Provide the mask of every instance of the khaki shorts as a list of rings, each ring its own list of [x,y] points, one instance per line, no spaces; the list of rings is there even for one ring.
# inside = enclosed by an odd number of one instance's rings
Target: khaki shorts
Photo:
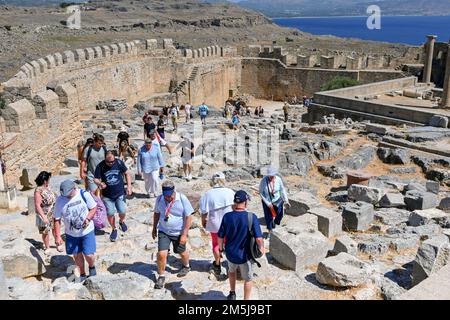
[[[228,262],[229,268],[229,272],[231,273],[235,273],[239,267],[239,269],[240,273],[243,280],[247,281],[251,281],[253,278],[253,263],[250,261],[245,262],[247,263],[241,264],[235,264],[229,261]]]

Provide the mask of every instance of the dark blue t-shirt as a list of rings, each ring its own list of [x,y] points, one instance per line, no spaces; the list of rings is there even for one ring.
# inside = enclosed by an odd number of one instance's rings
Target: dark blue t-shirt
[[[100,162],[99,165],[97,165],[94,176],[97,179],[99,179],[107,185],[107,187],[101,191],[103,196],[114,200],[121,196],[125,194],[123,174],[128,170],[123,161],[117,158],[114,163],[110,168],[105,161]]]
[[[241,264],[245,263],[251,259],[250,248],[250,244],[251,236],[248,230],[248,215],[247,211],[232,211],[224,215],[218,234],[218,237],[226,239],[225,248],[226,257],[231,262],[235,264]],[[256,238],[262,237],[262,231],[257,216],[253,213],[253,232]]]

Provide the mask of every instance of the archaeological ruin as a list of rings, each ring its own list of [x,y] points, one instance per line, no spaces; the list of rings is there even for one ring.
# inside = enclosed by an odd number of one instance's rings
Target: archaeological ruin
[[[177,287],[173,278],[164,290],[153,290],[156,244],[150,237],[154,200],[135,196],[128,200],[131,231],[111,247],[107,235],[98,235],[98,276],[81,283],[71,283],[66,279],[68,266],[73,264],[72,258],[64,254],[46,257],[23,237],[39,239],[34,223],[33,194],[35,177],[42,170],[52,171],[52,188],[58,191],[60,181],[72,179],[81,184],[75,146],[95,132],[104,134],[109,148],[114,147],[119,127],[126,126],[135,145],[142,146],[142,115],[147,110],[156,116],[170,103],[199,105],[205,103],[212,109],[203,128],[196,117],[191,123],[180,119],[180,128],[169,135],[167,142],[176,145],[186,131],[194,134],[199,160],[194,167],[196,179],[187,183],[180,177],[181,163],[178,155],[164,154],[167,159],[167,173],[197,209],[200,195],[208,189],[211,173],[223,171],[231,188],[248,190],[254,197],[249,209],[262,219],[263,215],[257,187],[267,165],[276,163],[288,188],[291,205],[282,223],[265,242],[268,251],[256,273],[254,299],[265,298],[269,293],[273,299],[407,299],[450,298],[450,287],[447,282],[437,296],[429,296],[433,286],[449,275],[450,228],[450,44],[437,41],[436,36],[428,36],[424,48],[412,48],[401,57],[331,52],[327,54],[300,54],[275,45],[250,44],[245,46],[218,45],[190,49],[177,47],[171,39],[136,40],[55,53],[25,63],[14,77],[2,83],[1,99],[6,103],[0,112],[0,126],[3,144],[14,141],[1,155],[7,166],[0,180],[0,238],[3,248],[0,253],[0,298],[21,299],[163,299],[223,299],[228,282],[218,281],[208,273],[211,257],[209,238],[197,213],[189,235],[194,271]],[[236,132],[222,114],[225,101],[242,98],[251,108],[251,115],[242,117],[242,126]],[[344,77],[359,81],[359,85],[323,92],[321,86],[337,77]],[[283,121],[283,103],[294,97],[301,102],[291,103],[288,122]],[[143,180],[133,176],[135,194],[143,193]],[[254,108],[261,105],[265,110],[264,117],[253,116]],[[126,297],[113,284],[121,280]],[[301,101],[304,95],[313,101],[306,107]],[[178,266],[177,258],[171,257],[170,265]],[[23,281],[31,276],[45,281]],[[2,289],[9,291],[2,297]],[[13,222],[14,229],[6,228]]]

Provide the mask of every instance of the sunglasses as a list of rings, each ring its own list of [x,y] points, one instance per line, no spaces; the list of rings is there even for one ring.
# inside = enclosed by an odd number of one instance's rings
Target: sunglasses
[[[106,161],[105,160],[106,164],[110,165],[114,164],[115,160],[113,161]]]

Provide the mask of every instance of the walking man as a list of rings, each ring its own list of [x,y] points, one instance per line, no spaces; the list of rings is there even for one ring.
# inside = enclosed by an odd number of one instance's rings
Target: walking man
[[[95,177],[94,181],[102,191],[103,201],[107,210],[108,220],[112,228],[110,239],[113,242],[117,240],[118,232],[116,228],[115,217],[117,211],[119,215],[119,224],[123,232],[127,232],[128,228],[125,222],[126,212],[126,201],[125,194],[130,196],[132,193],[131,180],[131,174],[124,162],[119,159],[116,159],[114,154],[112,151],[108,151],[106,155],[106,159],[98,165],[95,171]],[[125,175],[127,183],[127,189],[125,193],[123,174]]]
[[[225,175],[221,172],[217,172],[212,176],[211,183],[212,188],[208,191],[200,198],[199,205],[202,216],[202,224],[206,231],[211,233],[212,244],[214,260],[212,264],[212,269],[217,277],[221,275],[221,253],[219,252],[218,233],[223,217],[227,213],[233,211],[232,206],[234,202],[234,190],[225,187]]]
[[[189,253],[186,248],[187,239],[192,220],[192,215],[194,211],[191,204],[185,195],[175,191],[175,185],[171,180],[165,180],[162,185],[162,195],[158,196],[156,200],[152,236],[154,240],[158,236],[158,253],[157,258],[158,274],[158,278],[154,289],[160,289],[164,287],[165,279],[165,270],[168,251],[172,242],[174,252],[180,255],[183,266],[178,273],[178,277],[185,277],[190,270],[189,259]]]
[[[275,225],[280,225],[284,212],[284,203],[287,207],[291,207],[290,206],[285,188],[282,180],[277,171],[274,167],[270,166],[268,169],[267,174],[261,181],[259,187],[259,192],[261,197],[267,229],[270,235]]]
[[[287,122],[288,120],[289,110],[289,106],[287,102],[285,102],[283,107],[284,117],[284,122]]]
[[[56,241],[58,246],[64,244],[61,235],[61,219],[64,219],[66,241],[65,244],[67,254],[73,256],[80,273],[81,280],[86,279],[85,264],[85,259],[89,268],[89,276],[96,276],[95,260],[96,244],[93,219],[95,215],[97,205],[90,193],[83,190],[77,189],[75,183],[70,180],[64,180],[60,186],[60,191],[61,195],[57,198],[55,206],[54,224]]]
[[[253,266],[250,249],[251,237],[249,230],[249,214],[246,210],[249,199],[248,194],[242,190],[238,190],[234,196],[234,210],[224,215],[218,234],[219,247],[221,252],[225,251],[227,259],[229,263],[229,274],[230,292],[227,298],[229,300],[236,300],[236,294],[235,290],[236,284],[236,272],[238,268],[244,281],[244,299],[249,301],[251,293],[253,274]],[[265,252],[262,234],[259,222],[255,214],[251,213],[252,223],[251,227],[259,248],[264,255]]]
[[[177,107],[173,102],[169,110],[169,111],[171,118],[174,129],[175,132],[177,129],[177,119],[179,111],[178,105]]]
[[[165,165],[164,162],[160,147],[155,144],[153,144],[151,139],[147,138],[144,145],[140,149],[138,154],[137,167],[137,174],[144,178],[145,185],[145,189],[148,194],[150,198],[155,198],[159,188],[159,180],[163,178],[163,170]]]
[[[94,135],[94,142],[93,146],[85,148],[81,164],[81,179],[85,180],[85,182],[87,178],[87,184],[90,192],[94,192],[99,198],[100,194],[100,190],[94,181],[94,176],[96,168],[100,162],[102,162],[105,158],[107,150],[104,144],[104,140],[103,136],[99,135]]]
[[[187,124],[190,120],[191,116],[191,109],[192,107],[189,101],[185,106],[185,110],[186,122]]]
[[[207,106],[204,101],[199,107],[199,114],[203,125],[206,125],[206,118],[208,114],[209,110],[208,106]]]

